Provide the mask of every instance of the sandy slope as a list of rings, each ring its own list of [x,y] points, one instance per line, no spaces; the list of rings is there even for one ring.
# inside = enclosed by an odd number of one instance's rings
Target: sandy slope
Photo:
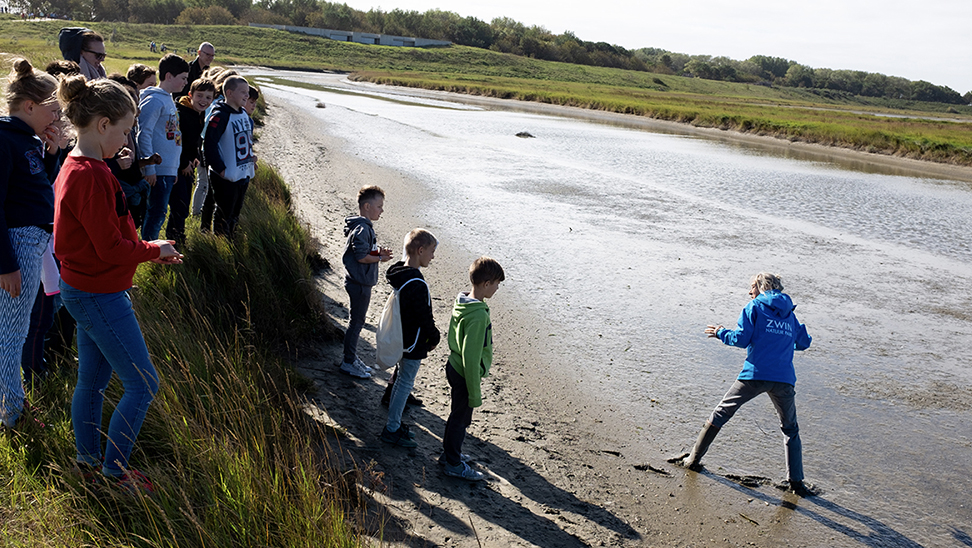
[[[437,463],[450,398],[443,368],[447,350],[440,347],[424,362],[414,391],[427,405],[406,411],[404,420],[417,430],[418,449],[410,450],[387,446],[377,439],[385,421],[385,409],[378,404],[388,374],[380,373],[372,380],[354,380],[338,372],[341,348],[335,344],[301,360],[300,369],[316,382],[316,415],[339,426],[349,434],[342,448],[361,466],[370,466],[379,483],[376,493],[366,489],[374,511],[363,526],[368,534],[393,546],[736,546],[817,546],[908,545],[909,541],[885,525],[818,497],[804,500],[765,484],[749,487],[711,470],[698,475],[662,462],[646,462],[626,452],[628,431],[612,423],[610,410],[580,394],[541,351],[536,326],[543,322],[525,304],[503,298],[502,287],[491,305],[496,347],[494,374],[484,382],[484,406],[477,409],[464,448],[488,476],[486,483],[470,484],[443,477]],[[427,191],[420,183],[341,151],[341,142],[321,134],[316,121],[285,102],[270,103],[266,127],[260,130],[259,158],[276,166],[292,187],[301,216],[322,243],[322,253],[334,267],[319,283],[336,322],[346,326],[347,298],[342,286],[343,216],[355,213],[355,192],[364,184],[380,184],[387,192],[385,216],[375,224],[381,243],[398,250],[406,230],[426,223],[413,213]],[[479,254],[445,241],[425,274],[433,291],[437,324],[446,330],[454,294],[466,287],[466,266]],[[369,349],[362,357],[373,362],[374,326],[389,289],[383,279],[376,288],[360,348]]]

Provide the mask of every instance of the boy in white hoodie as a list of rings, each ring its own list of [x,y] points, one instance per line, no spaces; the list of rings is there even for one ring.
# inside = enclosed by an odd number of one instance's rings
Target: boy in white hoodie
[[[142,168],[145,180],[151,185],[146,214],[142,229],[142,239],[148,241],[157,239],[168,208],[169,196],[178,176],[182,147],[182,136],[180,128],[178,111],[171,94],[181,91],[185,87],[189,70],[189,64],[178,55],[170,54],[161,59],[159,65],[159,85],[147,87],[140,92],[137,143],[141,156],[148,157],[158,152],[163,162],[158,165],[147,165]]]

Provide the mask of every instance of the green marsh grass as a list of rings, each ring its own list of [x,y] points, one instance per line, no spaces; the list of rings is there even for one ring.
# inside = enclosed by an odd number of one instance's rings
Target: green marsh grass
[[[124,73],[132,62],[154,63],[159,59],[146,48],[150,41],[165,42],[181,53],[207,39],[217,45],[217,64],[237,63],[282,68],[355,72],[355,78],[383,83],[581,107],[642,116],[683,123],[879,153],[961,165],[972,165],[972,107],[837,95],[812,90],[717,81],[538,60],[469,47],[399,48],[348,43],[274,30],[235,26],[192,26],[113,23],[83,23],[109,38],[107,67]],[[0,51],[23,55],[42,62],[60,57],[55,40],[59,27],[81,23],[0,21]],[[853,111],[910,116],[904,119],[858,113]],[[959,122],[928,120],[928,116],[955,118]]]
[[[132,457],[132,466],[149,475],[157,490],[155,496],[132,494],[106,484],[85,485],[73,469],[74,451],[69,409],[75,377],[74,364],[62,364],[60,370],[30,393],[45,429],[26,419],[24,427],[0,437],[0,534],[10,546],[234,546],[361,547],[366,504],[358,488],[367,476],[341,450],[341,440],[312,421],[303,409],[308,382],[297,376],[284,357],[303,343],[333,339],[336,329],[327,321],[308,266],[315,245],[291,212],[288,189],[273,170],[261,164],[248,192],[238,234],[232,241],[198,232],[198,225],[190,227],[183,266],[164,266],[147,263],[139,267],[132,292],[137,317],[161,378],[161,389],[150,409]],[[114,380],[105,399],[116,402],[121,390]]]

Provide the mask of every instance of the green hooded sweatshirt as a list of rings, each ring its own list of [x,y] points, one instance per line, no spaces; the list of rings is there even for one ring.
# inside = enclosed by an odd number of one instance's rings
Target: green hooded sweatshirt
[[[492,358],[492,332],[488,306],[484,302],[470,298],[467,293],[460,293],[457,297],[451,317],[448,338],[450,352],[449,363],[465,380],[469,395],[469,406],[474,408],[482,405],[481,388],[481,378],[488,376]]]

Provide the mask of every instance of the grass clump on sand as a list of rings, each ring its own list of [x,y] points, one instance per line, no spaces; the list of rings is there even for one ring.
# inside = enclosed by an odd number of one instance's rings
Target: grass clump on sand
[[[365,503],[358,488],[362,473],[343,460],[337,443],[303,412],[301,390],[307,385],[280,356],[301,340],[333,338],[335,328],[325,319],[308,264],[315,254],[313,243],[290,209],[288,190],[274,170],[261,165],[252,181],[237,234],[232,241],[200,233],[190,225],[183,266],[167,267],[146,263],[139,268],[132,293],[138,319],[162,382],[160,391],[151,407],[132,456],[132,465],[148,475],[156,487],[155,495],[131,494],[103,483],[85,484],[73,469],[74,448],[69,406],[76,375],[72,361],[31,391],[31,402],[41,411],[26,414],[23,427],[0,437],[0,534],[10,546],[308,546],[358,547]],[[109,388],[106,399],[113,405],[121,393],[117,380]],[[48,425],[41,429],[31,418],[42,420]]]

